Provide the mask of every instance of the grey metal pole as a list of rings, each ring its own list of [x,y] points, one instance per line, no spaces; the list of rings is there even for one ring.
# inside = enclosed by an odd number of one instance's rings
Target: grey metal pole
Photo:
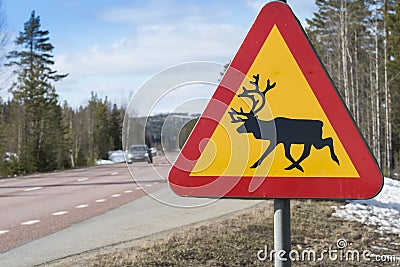
[[[275,267],[290,267],[291,265],[289,254],[291,247],[291,240],[290,217],[290,199],[274,199],[274,239],[275,261]],[[288,2],[285,0],[279,0],[284,3]],[[282,256],[281,252],[285,252]]]
[[[291,240],[290,217],[290,199],[274,199],[274,239],[275,261],[275,267],[291,267],[291,262],[289,256],[291,249]],[[285,0],[279,0],[284,3],[288,2]],[[283,252],[283,254],[280,253]]]
[[[289,254],[291,250],[291,240],[290,217],[290,199],[274,199],[274,239],[275,261],[275,267],[290,267],[291,265]]]

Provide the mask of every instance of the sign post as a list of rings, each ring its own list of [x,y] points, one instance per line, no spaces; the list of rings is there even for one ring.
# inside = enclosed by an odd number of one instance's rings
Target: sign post
[[[290,267],[291,265],[289,254],[291,250],[291,237],[290,214],[290,199],[283,199],[276,198],[274,201],[274,235],[275,265],[277,267]]]
[[[275,258],[275,267],[290,267],[291,265],[289,254],[291,250],[291,234],[290,211],[290,199],[274,199],[274,250],[276,251]],[[280,259],[278,251],[285,251],[285,255],[284,259]],[[286,0],[280,0],[281,2],[286,3]]]
[[[376,161],[311,44],[301,25],[285,1],[275,1],[267,4],[263,7],[201,116],[171,169],[168,177],[170,188],[180,196],[229,198],[274,199],[274,232],[275,262],[276,266],[290,266],[290,198],[313,199],[370,199],[379,193],[383,184],[383,176]]]

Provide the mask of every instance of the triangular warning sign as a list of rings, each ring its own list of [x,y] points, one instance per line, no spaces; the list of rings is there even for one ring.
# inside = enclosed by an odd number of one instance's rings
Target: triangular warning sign
[[[169,177],[170,186],[177,194],[185,196],[269,198],[329,198],[352,199],[371,198],[380,191],[383,181],[382,175],[373,156],[369,150],[326,72],[309,42],[301,26],[288,6],[281,2],[273,2],[266,5],[261,11],[182,150],[170,172]]]

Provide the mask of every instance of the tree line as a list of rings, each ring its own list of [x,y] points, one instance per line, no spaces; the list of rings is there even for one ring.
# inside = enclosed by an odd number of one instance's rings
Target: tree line
[[[357,124],[375,156],[384,174],[389,175],[399,172],[400,164],[400,1],[388,0],[316,0],[317,10],[312,18],[307,21],[306,31],[311,41]]]
[[[100,98],[93,92],[87,105],[76,109],[71,108],[67,102],[60,104],[54,83],[68,77],[68,74],[60,74],[52,68],[54,62],[52,53],[54,46],[50,43],[49,32],[41,29],[40,18],[33,11],[23,30],[15,40],[16,50],[10,51],[6,54],[5,67],[12,69],[15,80],[9,90],[12,94],[12,98],[7,100],[0,99],[0,176],[50,171],[70,168],[80,166],[87,166],[95,164],[96,159],[107,158],[107,151],[122,149],[122,127],[124,108],[118,106],[105,99]]]
[[[52,52],[54,48],[49,39],[49,32],[41,29],[39,16],[33,12],[15,41],[18,49],[7,52],[4,66],[13,70],[15,81],[10,89],[13,98],[6,100],[0,98],[0,156],[10,151],[7,158],[0,161],[0,175],[21,174],[93,165],[98,158],[106,158],[109,150],[122,149],[122,123],[125,109],[97,96],[94,92],[86,105],[73,110],[67,103],[60,104],[54,83],[67,78],[68,74],[60,74],[52,68],[54,64]],[[385,174],[389,175],[400,172],[400,1],[390,0],[316,0],[317,9],[312,18],[307,20],[306,32],[338,90]],[[4,47],[4,41],[1,37],[0,48]],[[0,20],[0,30],[3,25]]]

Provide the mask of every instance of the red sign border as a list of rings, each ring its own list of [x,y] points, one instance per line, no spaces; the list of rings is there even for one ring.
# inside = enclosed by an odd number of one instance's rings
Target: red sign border
[[[330,199],[370,199],[379,193],[383,185],[383,176],[373,156],[328,74],[308,39],[302,27],[288,6],[281,2],[271,2],[263,7],[216,90],[210,102],[203,113],[177,159],[169,174],[169,183],[174,192],[181,196],[214,197],[263,198],[307,198]],[[248,188],[253,177],[190,176],[188,169],[192,170],[201,153],[198,147],[201,140],[211,137],[226,110],[218,105],[219,101],[228,106],[236,93],[222,86],[222,84],[238,89],[244,77],[238,77],[236,69],[245,75],[251,66],[274,25],[276,25],[313,91],[348,155],[360,176],[359,178],[319,177],[263,177],[264,181],[255,191],[249,192]],[[227,184],[228,187],[212,185],[217,179],[219,185]],[[227,193],[225,191],[234,180],[235,184]],[[193,162],[189,165],[183,158],[189,159]]]

